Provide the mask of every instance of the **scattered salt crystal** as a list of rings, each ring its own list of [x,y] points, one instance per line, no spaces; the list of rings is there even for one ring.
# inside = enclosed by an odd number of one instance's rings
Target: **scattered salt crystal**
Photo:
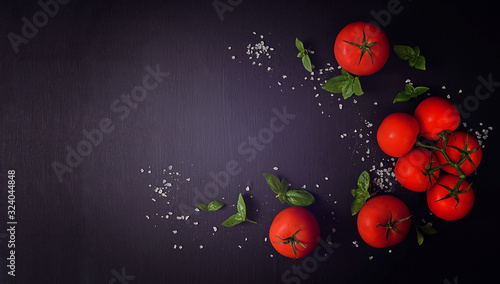
[[[199,248],[202,249],[203,249],[203,245],[200,245]]]
[[[217,232],[217,227],[213,226],[213,231],[216,232]]]
[[[232,57],[231,55],[231,59],[233,59],[233,60],[237,57],[233,55]]]
[[[172,232],[173,234],[177,234],[178,231],[177,230],[173,230]]]
[[[274,166],[276,167],[273,167],[273,170],[276,170],[274,171],[278,170],[278,167]]]

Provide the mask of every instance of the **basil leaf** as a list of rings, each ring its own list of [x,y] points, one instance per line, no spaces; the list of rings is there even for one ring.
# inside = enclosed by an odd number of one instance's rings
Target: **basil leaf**
[[[422,233],[417,229],[417,241],[418,245],[422,245],[424,241],[424,237]]]
[[[342,93],[342,84],[347,78],[347,76],[343,75],[339,75],[328,80],[321,88],[332,93]]]
[[[398,94],[393,101],[393,103],[406,101],[410,100],[411,97],[412,96],[405,92],[402,92],[398,93]]]
[[[422,226],[419,228],[421,228],[423,233],[427,235],[432,235],[437,233],[437,230],[432,227],[428,226]]]
[[[298,53],[297,57],[300,58],[304,57],[305,53],[306,52],[302,51]]]
[[[241,222],[245,221],[245,217],[244,215],[240,213],[235,213],[237,214],[232,215],[221,224],[222,225],[226,227],[231,227],[238,224],[243,223]]]
[[[281,183],[277,177],[273,175],[268,173],[265,173],[263,174],[269,186],[270,186],[274,193],[279,194],[281,191]]]
[[[246,216],[246,206],[243,199],[242,195],[240,192],[238,199],[237,205],[237,209],[238,213],[240,213],[244,216]],[[245,219],[244,217],[243,219]]]
[[[208,211],[208,206],[206,204],[202,203],[198,203],[197,206],[201,209],[205,211]]]
[[[355,94],[355,95],[360,96],[365,93],[362,90],[360,82],[359,77],[355,77],[354,80],[353,86],[353,90]]]
[[[416,47],[413,47],[414,53],[414,57],[417,58],[420,56],[420,48],[418,46],[414,46]]]
[[[296,46],[299,51],[303,52],[305,50],[304,47],[303,43],[297,38],[296,37],[295,44]]]
[[[286,192],[286,194],[287,202],[292,205],[297,206],[307,206],[315,202],[314,196],[309,192],[305,190],[290,190]]]
[[[425,61],[425,57],[423,56],[419,56],[416,60],[415,64],[414,65],[415,68],[421,70],[426,70],[425,63],[426,63]]]
[[[412,94],[413,93],[415,89],[412,85],[408,84],[406,84],[405,87],[405,92],[409,94]]]
[[[359,188],[365,191],[368,191],[370,181],[370,177],[367,171],[363,171],[360,175],[357,182],[358,188]]]
[[[370,182],[370,178],[368,172],[364,171],[359,175],[358,182],[357,181],[358,188],[356,189],[351,190],[351,194],[353,195],[354,199],[353,203],[351,205],[351,212],[352,216],[356,215],[361,209],[366,202],[371,196],[369,192],[368,191]]]
[[[280,183],[280,193],[286,193],[286,192],[288,189],[288,183],[283,177]]]
[[[246,221],[256,224],[257,222],[250,220],[246,217],[246,206],[244,202],[244,200],[240,192],[238,199],[237,206],[237,208],[238,212],[230,217],[224,221],[221,225],[228,227],[231,227],[238,224],[243,222]]]
[[[215,200],[215,201],[210,202],[207,207],[207,210],[210,211],[216,211],[220,209],[220,208],[224,206],[224,203],[220,201]]]
[[[404,45],[395,45],[394,48],[394,50],[398,57],[404,60],[409,60],[415,57],[415,52],[411,47]]]
[[[361,193],[357,195],[354,201],[351,205],[351,212],[352,216],[356,215],[361,209],[364,205],[369,197],[370,197],[370,194],[366,192],[361,192]]]
[[[346,99],[352,96],[354,92],[353,89],[353,82],[350,80],[346,80],[348,81],[344,81],[344,82],[342,85],[342,94],[344,99]]]
[[[302,58],[302,62],[304,67],[307,71],[312,72],[312,65],[308,54],[305,54]]]
[[[412,97],[416,97],[422,94],[423,94],[429,90],[429,88],[427,87],[421,87],[423,86],[414,88],[414,93],[413,91]]]

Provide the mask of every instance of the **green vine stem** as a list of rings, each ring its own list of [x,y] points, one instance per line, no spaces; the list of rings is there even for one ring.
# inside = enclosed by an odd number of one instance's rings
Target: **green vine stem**
[[[458,195],[467,192],[470,187],[471,187],[472,183],[469,185],[465,191],[459,191],[460,187],[467,176],[460,167],[465,161],[469,161],[473,166],[476,171],[476,166],[470,157],[470,155],[479,149],[479,148],[468,150],[468,137],[469,133],[467,133],[466,140],[463,149],[461,149],[452,146],[448,146],[449,136],[454,134],[448,130],[443,130],[439,135],[439,137],[442,141],[442,146],[441,148],[434,145],[429,145],[417,140],[415,144],[417,146],[429,149],[440,152],[443,156],[446,159],[447,163],[434,167],[432,167],[433,160],[431,155],[431,161],[426,167],[426,172],[424,173],[429,179],[431,185],[432,183],[432,178],[437,179],[434,173],[439,170],[447,166],[451,166],[457,171],[459,179],[453,188],[451,188],[441,185],[447,189],[450,193],[440,200],[452,197],[456,200],[458,206]],[[460,159],[456,162],[452,161],[445,150],[450,147],[460,152]]]

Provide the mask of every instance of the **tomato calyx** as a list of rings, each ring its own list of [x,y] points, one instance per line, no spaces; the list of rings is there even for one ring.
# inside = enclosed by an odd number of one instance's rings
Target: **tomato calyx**
[[[464,172],[461,167],[464,162],[469,161],[473,167],[476,174],[478,172],[475,164],[470,155],[480,149],[480,145],[476,148],[468,150],[468,139],[469,133],[467,132],[463,148],[459,148],[448,144],[450,136],[455,137],[453,132],[449,130],[443,130],[437,135],[442,143],[442,147],[438,147],[434,145],[430,145],[417,141],[414,145],[440,152],[446,161],[445,163],[433,168],[432,165],[433,161],[431,155],[431,160],[423,174],[429,178],[429,182],[433,178],[437,179],[434,172],[450,165],[458,174],[459,179],[453,188],[442,185],[445,188],[450,192],[447,196],[436,201],[443,200],[452,197],[457,201],[456,207],[459,201],[458,195],[466,192],[470,186],[464,191],[459,191],[460,186],[467,176]],[[460,158],[455,162],[451,159],[447,152],[447,148],[451,148],[454,149],[460,153]]]
[[[471,188],[472,184],[471,182],[468,187],[464,190],[460,191],[460,186],[463,180],[464,179],[459,179],[459,180],[455,185],[453,188],[448,187],[448,186],[442,184],[438,184],[442,187],[448,190],[449,192],[446,196],[437,200],[434,201],[437,202],[453,197],[455,200],[456,201],[455,208],[458,206],[459,202],[459,195],[465,193]]]
[[[302,226],[291,236],[286,238],[282,238],[278,236],[274,236],[278,238],[283,241],[281,242],[274,242],[277,244],[290,244],[294,253],[295,257],[298,258],[296,250],[296,244],[298,244],[302,246],[304,248],[308,247],[305,245],[296,238],[296,236],[302,228]]]
[[[366,36],[364,30],[363,31],[363,36],[362,43],[360,44],[355,43],[344,40],[344,42],[345,42],[352,45],[357,47],[360,48],[361,52],[360,58],[358,64],[359,65],[360,64],[364,54],[367,53],[369,54],[371,58],[372,64],[374,64],[374,58],[372,53],[370,49],[373,45],[377,44],[377,42],[367,42],[366,40]]]
[[[390,217],[386,224],[377,224],[376,227],[377,227],[381,226],[386,228],[386,241],[387,241],[389,236],[389,232],[392,230],[398,234],[401,235],[401,234],[397,229],[395,226],[395,224],[406,221],[406,220],[410,219],[412,215],[410,215],[407,217],[393,221],[392,218],[393,218],[392,213],[389,209]]]

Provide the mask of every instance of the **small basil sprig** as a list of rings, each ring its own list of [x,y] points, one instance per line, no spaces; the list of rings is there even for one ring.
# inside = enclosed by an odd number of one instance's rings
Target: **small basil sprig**
[[[299,52],[297,56],[298,58],[302,58],[302,62],[304,67],[307,71],[312,72],[312,69],[313,67],[310,59],[308,55],[314,53],[308,48],[309,49],[305,49],[303,43],[297,38],[296,37],[295,44]]]
[[[402,45],[395,45],[394,48],[395,53],[402,59],[408,61],[408,62],[410,66],[420,70],[426,70],[425,63],[426,65],[425,57],[420,54],[420,47],[416,46],[412,48],[410,46]]]
[[[353,76],[343,69],[341,71],[341,75],[332,78],[327,81],[321,88],[332,93],[342,93],[344,100],[350,97],[354,94],[360,97],[364,93],[361,87],[359,77],[355,77]]]
[[[427,87],[422,86],[416,87],[411,86],[413,85],[407,84],[405,86],[405,90],[402,92],[398,93],[393,102],[393,103],[407,101],[411,99],[411,98],[415,98],[424,93],[428,91],[430,89]]]
[[[351,212],[352,216],[356,215],[361,209],[368,199],[373,196],[376,192],[371,194],[368,191],[370,182],[370,178],[368,172],[364,171],[360,174],[360,175],[357,182],[358,187],[357,189],[353,189],[352,188],[351,193],[355,199],[352,204],[351,207]]]
[[[270,187],[277,195],[276,197],[283,203],[287,203],[294,206],[303,206],[301,207],[307,206],[315,202],[314,196],[309,192],[305,190],[288,190],[288,183],[283,177],[281,181],[274,175],[267,173],[263,173],[264,176],[267,182]]]
[[[246,217],[246,206],[243,198],[241,193],[240,192],[238,199],[237,206],[237,210],[238,212],[230,217],[224,221],[221,225],[228,227],[232,227],[233,226],[241,223],[245,221],[247,221],[256,224],[257,222],[250,220]]]
[[[216,211],[220,209],[220,208],[224,206],[224,203],[220,201],[215,200],[215,201],[210,202],[208,205],[203,203],[198,203],[197,206],[201,209],[205,211]]]
[[[423,226],[419,225],[415,225],[417,233],[417,243],[421,246],[424,240],[424,234],[427,235],[432,235],[437,233],[437,230],[432,227],[427,225]]]

